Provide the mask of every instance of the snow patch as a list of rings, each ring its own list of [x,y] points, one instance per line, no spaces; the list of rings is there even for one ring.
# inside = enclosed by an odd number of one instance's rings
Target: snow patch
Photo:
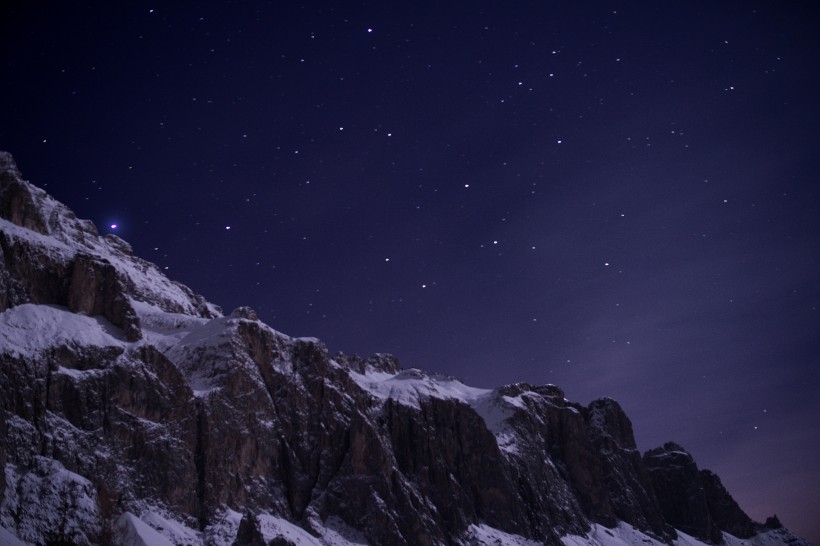
[[[328,518],[317,531],[321,534],[317,538],[297,525],[281,518],[267,514],[259,514],[257,517],[262,535],[268,542],[276,538],[284,538],[298,546],[366,546],[368,542],[361,533],[351,528],[338,518]]]
[[[294,523],[283,518],[268,514],[262,513],[256,515],[260,530],[266,542],[270,541],[278,537],[285,538],[297,546],[366,546],[368,542],[361,533],[351,528],[337,518],[330,518],[322,524],[313,523],[320,537],[314,536]],[[213,546],[232,546],[239,528],[243,514],[226,508],[218,520],[207,528],[203,534],[202,542]]]
[[[260,529],[266,541],[272,540],[273,538],[282,537],[297,545],[322,546],[324,543],[300,527],[284,519],[266,514],[259,514],[257,518],[259,522]]]
[[[33,195],[42,192],[45,199],[38,205],[43,207],[43,215],[48,219],[50,235],[44,235],[16,225],[4,219],[0,219],[0,229],[13,239],[25,241],[52,257],[58,262],[69,263],[79,253],[90,254],[113,265],[118,273],[129,280],[138,299],[159,302],[167,308],[174,308],[192,315],[199,314],[192,291],[186,287],[167,278],[156,265],[134,256],[127,252],[127,244],[117,237],[99,237],[84,226],[88,221],[79,220],[64,206],[37,188],[28,185]],[[201,303],[213,316],[220,316],[221,312],[217,306],[205,301]]]
[[[516,535],[504,532],[484,524],[470,525],[463,538],[465,544],[471,546],[486,546],[502,544],[506,546],[542,546],[542,542],[532,540]]]
[[[203,538],[201,543],[211,546],[232,546],[236,536],[242,516],[241,513],[226,508],[213,523],[208,526],[203,533]]]
[[[741,539],[727,533],[723,533],[724,544],[727,546],[782,546],[786,545],[793,546],[812,546],[809,542],[795,535],[785,528],[777,528],[764,531],[748,539]],[[675,546],[684,546],[679,544]]]
[[[378,399],[385,401],[389,399],[410,407],[420,408],[420,401],[429,398],[458,400],[466,404],[471,404],[478,399],[491,393],[492,390],[470,387],[453,378],[445,376],[431,376],[418,369],[403,370],[396,374],[392,374],[368,369],[364,374],[349,370],[350,377],[363,389]]]
[[[518,453],[517,437],[506,422],[516,411],[527,410],[525,397],[539,395],[526,392],[514,397],[501,395],[495,390],[470,387],[449,376],[429,375],[420,370],[412,368],[393,374],[369,368],[364,374],[348,369],[348,373],[357,385],[379,400],[392,400],[404,405],[419,409],[422,400],[430,398],[459,401],[468,405],[484,420],[488,430],[494,434],[500,449],[508,453]]]
[[[233,372],[238,364],[248,359],[247,355],[237,353],[235,341],[235,326],[237,319],[220,317],[186,328],[184,334],[164,353],[184,375],[188,384],[197,397],[203,397],[220,387],[220,378]],[[264,388],[261,376],[254,365],[246,370]]]
[[[90,347],[125,347],[126,343],[123,339],[120,330],[101,317],[91,317],[73,313],[62,307],[49,305],[23,304],[5,310],[0,315],[0,351],[18,357],[33,355],[52,347],[63,345]]]
[[[180,545],[183,544],[196,544],[200,543],[200,533],[190,528],[183,523],[173,518],[164,511],[155,507],[154,509],[143,511],[140,516],[140,520],[162,536],[172,544]],[[149,545],[154,543],[148,542]]]
[[[143,342],[157,347],[160,351],[164,351],[176,344],[190,334],[193,330],[210,320],[185,314],[167,312],[154,305],[142,301],[131,300],[131,304],[139,318],[144,341]]]
[[[174,544],[161,534],[145,523],[130,512],[126,512],[116,521],[115,533],[117,544],[124,546],[174,546]]]
[[[564,546],[665,546],[665,543],[647,535],[631,525],[621,522],[617,527],[610,529],[598,524],[593,524],[588,536],[567,535],[561,538]],[[776,529],[762,532],[748,539],[740,539],[727,533],[723,533],[723,546],[782,546],[787,543],[794,546],[810,546],[807,542],[794,536],[787,529]],[[709,546],[709,545],[677,529],[678,538],[673,541],[673,546]]]
[[[97,508],[96,489],[89,480],[68,470],[58,461],[38,456],[33,460],[32,469],[20,471],[11,464],[6,464],[5,473],[7,486],[5,495],[0,506],[0,526],[12,531],[25,542],[44,543],[57,536],[73,544],[82,545],[93,544],[89,538],[100,533],[101,523]]]
[[[324,543],[329,546],[366,546],[369,544],[363,533],[356,530],[349,526],[340,519],[336,517],[330,517],[324,523],[324,529],[322,533],[322,539]]]
[[[0,527],[0,546],[30,546],[30,544],[22,541],[17,538],[12,532],[3,527]]]
[[[562,543],[566,546],[666,546],[665,543],[659,541],[643,533],[631,525],[621,522],[617,527],[610,529],[598,524],[593,524],[591,529],[587,536],[567,535],[561,538]],[[701,546],[707,546],[702,543],[697,543]]]

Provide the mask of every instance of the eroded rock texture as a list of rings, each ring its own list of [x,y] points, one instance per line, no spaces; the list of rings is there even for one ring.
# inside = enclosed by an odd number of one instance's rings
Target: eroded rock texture
[[[691,455],[680,446],[672,442],[668,442],[661,447],[648,451],[644,456],[644,462],[649,472],[663,515],[670,525],[686,533],[706,541],[716,544],[722,540],[721,530],[712,516],[698,468]]]
[[[134,257],[128,244],[114,236],[100,237],[94,227],[21,178],[9,154],[0,153],[0,470],[0,525],[31,543],[109,544],[119,528],[134,533],[139,520],[160,530],[169,520],[185,532],[185,542],[264,544],[263,529],[287,523],[314,537],[330,527],[357,532],[372,544],[407,545],[459,544],[470,526],[480,524],[557,546],[563,534],[584,534],[592,521],[610,527],[622,520],[666,542],[676,537],[673,527],[717,544],[722,530],[749,537],[756,529],[713,474],[699,470],[689,455],[673,443],[639,456],[629,419],[616,402],[604,398],[585,407],[567,401],[559,387],[513,384],[492,391],[470,388],[453,379],[402,369],[393,357],[330,356],[321,341],[288,337],[263,324],[249,307],[226,315],[188,288],[166,279],[154,265]],[[270,534],[272,543],[291,543],[285,532]]]

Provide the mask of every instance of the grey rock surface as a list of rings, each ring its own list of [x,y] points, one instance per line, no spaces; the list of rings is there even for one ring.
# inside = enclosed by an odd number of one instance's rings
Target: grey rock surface
[[[674,527],[717,545],[722,530],[749,537],[757,530],[713,474],[700,470],[681,447],[669,443],[640,457],[628,417],[614,400],[600,399],[586,407],[567,401],[559,387],[514,384],[490,391],[469,388],[454,379],[403,369],[392,355],[331,355],[319,340],[288,337],[263,324],[249,306],[228,315],[189,289],[166,278],[155,266],[133,255],[127,243],[114,236],[99,237],[95,227],[22,178],[8,153],[0,153],[0,470],[0,525],[31,543],[110,544],[114,525],[128,513],[160,512],[206,538],[232,513],[246,514],[230,529],[236,544],[261,544],[260,517],[280,518],[315,536],[332,521],[359,532],[372,544],[409,545],[458,544],[469,526],[479,524],[556,546],[564,534],[584,535],[592,522],[612,527],[622,520],[667,543],[676,537]],[[284,535],[272,540],[290,543]]]

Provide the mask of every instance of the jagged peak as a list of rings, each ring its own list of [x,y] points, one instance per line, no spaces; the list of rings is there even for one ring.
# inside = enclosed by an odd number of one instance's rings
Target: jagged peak
[[[19,170],[15,161],[11,153],[4,151],[0,150],[0,174],[5,173],[19,177],[21,176]]]
[[[87,237],[98,237],[99,234],[92,221],[79,219],[69,208],[52,197],[44,190],[24,180],[12,156],[7,152],[0,152],[3,156],[0,160],[0,216],[16,225],[43,235],[50,235],[66,243],[83,243]]]
[[[394,374],[398,373],[402,369],[398,359],[394,355],[386,353],[377,353],[366,358],[360,356],[355,354],[346,354],[339,352],[333,358],[337,363],[358,373],[363,374],[370,370],[386,373]]]
[[[667,441],[661,446],[649,450],[643,455],[646,457],[662,456],[666,454],[677,454],[691,458],[691,454],[682,446],[672,441]]]
[[[544,396],[566,400],[565,395],[565,391],[558,386],[553,384],[546,384],[533,387],[533,391]]]
[[[242,306],[235,309],[230,313],[229,317],[234,318],[241,318],[254,321],[258,321],[259,319],[257,314],[255,310],[248,306]]]
[[[179,312],[210,318],[222,315],[221,309],[187,287],[166,277],[156,265],[133,255],[131,245],[113,233],[101,237],[91,221],[79,219],[69,208],[55,199],[42,189],[23,179],[11,155],[4,151],[0,160],[0,240],[3,252],[21,256],[16,269],[8,271],[11,280],[0,287],[0,310],[22,303],[40,303],[66,305],[73,310],[101,314],[119,326],[131,328],[130,337],[137,339],[139,326],[126,317],[134,314],[127,300],[145,301],[156,304],[169,312]],[[72,302],[85,302],[78,308],[72,308]],[[109,304],[116,299],[116,312]],[[43,270],[44,274],[31,274]]]
[[[588,424],[615,440],[620,447],[628,449],[637,449],[631,422],[627,415],[619,403],[611,398],[605,397],[593,401],[588,405],[584,412]]]
[[[32,474],[20,461],[45,454],[95,485],[88,492],[105,497],[107,487],[128,495],[150,481],[153,501],[187,521],[199,519],[199,532],[185,530],[186,542],[206,541],[208,527],[226,523],[209,514],[228,513],[230,536],[236,538],[244,511],[248,537],[277,527],[311,539],[327,522],[315,514],[340,515],[368,530],[378,543],[397,543],[397,537],[412,537],[409,543],[456,543],[468,521],[472,536],[521,544],[513,531],[559,546],[560,536],[581,533],[594,521],[612,526],[629,519],[663,537],[663,518],[658,525],[626,497],[639,493],[648,505],[656,502],[649,484],[644,492],[640,473],[663,467],[698,471],[689,453],[671,441],[641,457],[624,448],[634,441],[629,420],[618,402],[606,397],[584,406],[568,401],[559,387],[518,382],[492,390],[469,387],[454,377],[402,367],[392,354],[329,356],[325,345],[313,338],[290,338],[261,322],[252,307],[238,307],[228,316],[183,285],[168,279],[156,266],[133,255],[130,245],[115,235],[99,236],[90,221],[78,220],[69,209],[22,178],[10,154],[0,153],[0,338],[7,360],[0,359],[0,381],[20,381],[3,390],[15,399],[0,409],[0,439],[15,435],[9,449],[0,441],[0,471],[9,459],[9,492],[24,491],[16,484],[48,477]],[[117,513],[127,531],[150,533],[151,512],[121,512],[141,507],[128,497]],[[48,407],[28,390],[31,384],[48,384]],[[700,478],[713,484],[719,500],[729,494],[704,470]],[[457,516],[445,530],[435,528],[454,505]],[[105,472],[98,465],[116,451],[131,458],[124,463],[111,458]],[[37,259],[51,277],[29,278]],[[24,509],[41,501],[34,492],[22,500]],[[387,528],[403,516],[410,520],[402,530]],[[111,473],[123,482],[96,483]],[[41,376],[15,376],[24,367]],[[492,516],[504,532],[486,526]],[[516,510],[532,510],[530,523]],[[704,524],[705,536],[714,541],[713,529]],[[361,504],[346,512],[348,499]]]

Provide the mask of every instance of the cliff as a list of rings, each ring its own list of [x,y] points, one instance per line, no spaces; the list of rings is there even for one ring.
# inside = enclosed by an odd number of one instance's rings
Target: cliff
[[[356,544],[405,545],[480,544],[495,541],[512,544],[606,544],[610,537],[636,544],[674,543],[683,533],[707,543],[759,536],[764,530],[743,513],[713,473],[699,470],[685,450],[671,443],[640,456],[629,419],[615,401],[603,398],[585,407],[568,401],[559,387],[514,384],[491,390],[472,388],[455,379],[402,368],[392,356],[331,355],[319,340],[286,336],[261,322],[249,307],[227,314],[186,287],[167,279],[156,266],[133,255],[130,245],[113,235],[99,236],[94,226],[22,178],[9,154],[0,153],[0,465],[0,540],[34,544]],[[798,540],[781,528],[764,532],[791,540]]]

